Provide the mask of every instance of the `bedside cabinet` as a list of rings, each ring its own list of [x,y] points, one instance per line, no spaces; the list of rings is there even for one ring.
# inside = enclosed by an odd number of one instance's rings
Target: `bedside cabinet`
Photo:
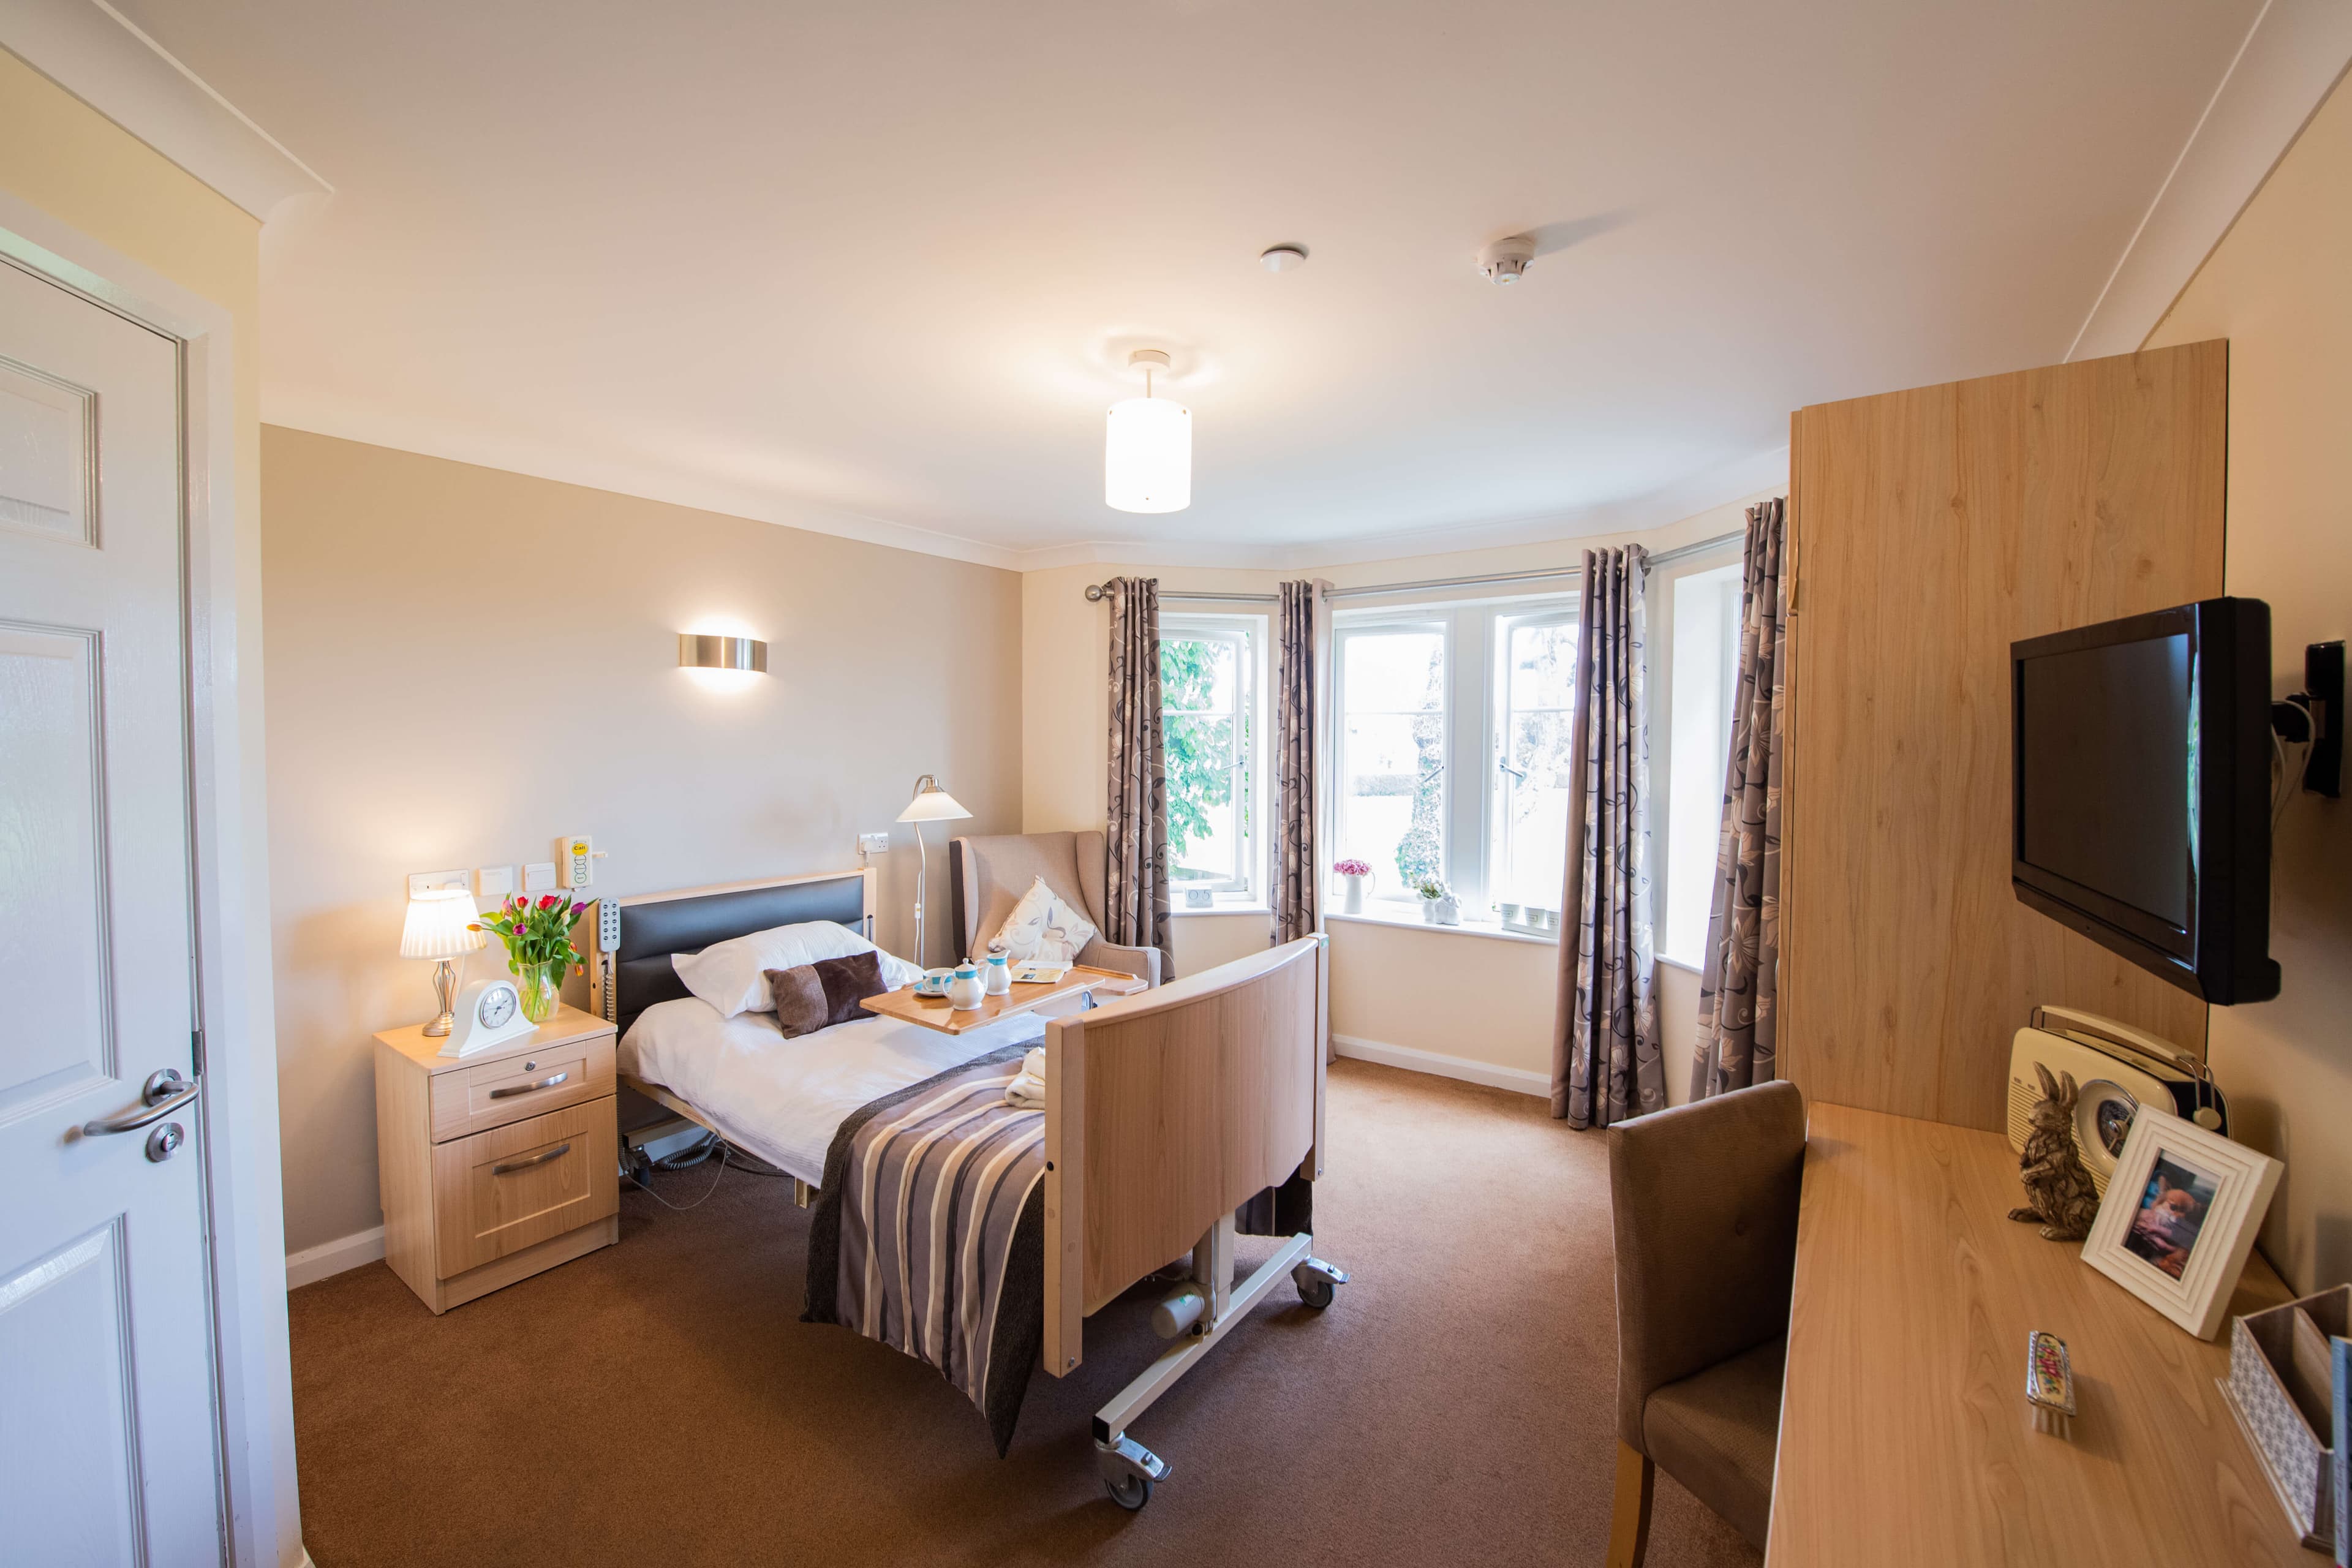
[[[374,1035],[381,1194],[387,1263],[436,1314],[614,1242],[618,1235],[618,1173],[614,1025],[567,1005],[530,1034],[462,1059],[441,1058],[444,1037],[426,1037],[418,1025]]]

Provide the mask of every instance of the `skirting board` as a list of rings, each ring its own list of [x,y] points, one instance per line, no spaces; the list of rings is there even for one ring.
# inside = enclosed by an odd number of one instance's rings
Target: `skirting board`
[[[1382,1065],[1547,1098],[1551,1091],[1548,1074],[1481,1062],[1410,1047],[1335,1034],[1332,1038],[1337,1055]]]
[[[384,1228],[381,1226],[287,1256],[287,1289],[290,1290],[384,1258],[385,1252]]]

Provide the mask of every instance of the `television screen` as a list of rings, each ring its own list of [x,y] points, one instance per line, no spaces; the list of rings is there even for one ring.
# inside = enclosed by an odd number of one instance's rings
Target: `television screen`
[[[2021,900],[2162,977],[2216,1004],[2269,999],[2277,994],[2278,969],[2267,955],[2270,832],[2269,616],[2262,601],[2222,597],[2012,644],[2013,886]]]
[[[2194,871],[2193,813],[2194,771],[2190,638],[2184,633],[2044,656],[2020,663],[2019,671],[2022,859],[2187,931]]]

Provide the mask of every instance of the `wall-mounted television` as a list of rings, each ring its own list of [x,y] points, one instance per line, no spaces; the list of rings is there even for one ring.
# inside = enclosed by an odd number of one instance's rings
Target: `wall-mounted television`
[[[2257,1002],[2277,995],[2281,972],[2267,952],[2271,846],[2270,615],[2265,602],[2226,596],[2012,643],[2012,888],[2022,901],[2212,1005]]]

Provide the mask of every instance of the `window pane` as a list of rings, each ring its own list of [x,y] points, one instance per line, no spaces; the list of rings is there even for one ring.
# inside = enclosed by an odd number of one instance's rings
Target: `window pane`
[[[1503,642],[1503,708],[1496,746],[1496,815],[1488,895],[1494,903],[1557,910],[1563,907],[1567,816],[1571,791],[1581,784],[1570,775],[1570,736],[1576,673],[1577,628],[1573,621],[1548,620],[1508,624]]]
[[[1568,709],[1572,705],[1577,627],[1572,622],[1543,625],[1516,625],[1510,630],[1510,704],[1515,712],[1541,708]]]
[[[1442,711],[1444,708],[1444,634],[1433,631],[1354,634],[1346,640],[1344,679],[1349,711]]]
[[[1339,856],[1363,859],[1372,866],[1374,896],[1403,897],[1417,879],[1444,876],[1444,637],[1441,631],[1350,634],[1343,642],[1344,723],[1342,732]]]
[[[1738,654],[1742,569],[1737,564],[1684,575],[1675,581],[1671,691],[1671,773],[1668,781],[1667,868],[1662,952],[1689,963],[1703,963],[1719,841]]]
[[[1236,876],[1240,848],[1240,826],[1235,785],[1237,725],[1234,719],[1171,716],[1163,721],[1163,740],[1171,872],[1172,879],[1229,879]]]
[[[1163,712],[1203,712],[1232,713],[1235,710],[1238,644],[1233,640],[1168,638],[1160,644]]]

